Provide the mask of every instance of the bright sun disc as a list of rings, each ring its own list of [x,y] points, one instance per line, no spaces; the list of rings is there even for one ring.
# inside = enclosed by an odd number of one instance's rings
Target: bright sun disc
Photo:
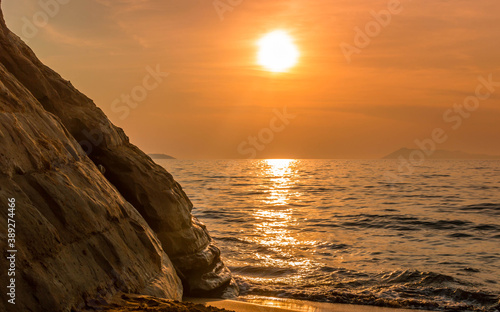
[[[298,61],[299,53],[297,47],[294,45],[293,40],[286,32],[279,30],[267,34],[263,38],[258,41],[258,45],[260,48],[258,54],[258,63],[272,72],[283,72],[295,65]]]

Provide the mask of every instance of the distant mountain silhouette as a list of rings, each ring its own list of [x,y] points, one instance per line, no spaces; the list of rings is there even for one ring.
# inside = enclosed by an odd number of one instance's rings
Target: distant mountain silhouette
[[[147,155],[153,159],[175,159],[177,158],[164,154],[149,154]]]
[[[479,159],[477,160],[486,159],[500,159],[500,156],[496,155],[477,154],[473,154],[460,151],[436,150],[430,155],[425,154],[427,159]],[[402,148],[382,158],[385,159],[397,159],[401,156],[407,159],[409,158],[412,152],[418,150],[416,149]]]

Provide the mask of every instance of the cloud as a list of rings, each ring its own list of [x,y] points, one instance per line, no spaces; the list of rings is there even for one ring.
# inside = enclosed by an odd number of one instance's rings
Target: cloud
[[[65,33],[59,28],[57,28],[49,24],[43,29],[45,36],[49,37],[51,41],[54,41],[60,44],[69,45],[74,47],[92,49],[105,47],[106,44],[101,40],[94,40],[75,37],[74,34]]]

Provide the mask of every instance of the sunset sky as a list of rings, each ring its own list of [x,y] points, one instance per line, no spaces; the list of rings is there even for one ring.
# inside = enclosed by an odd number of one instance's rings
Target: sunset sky
[[[414,147],[414,140],[430,138],[435,127],[443,129],[449,138],[437,148],[500,155],[500,2],[489,0],[465,0],[401,1],[398,7],[390,1],[358,0],[317,1],[211,0],[59,0],[65,4],[48,6],[57,14],[46,14],[40,3],[58,3],[57,0],[2,0],[7,25],[29,44],[43,62],[69,80],[100,107],[116,125],[123,128],[133,142],[148,153],[164,153],[182,158],[379,158],[401,147]],[[274,73],[257,64],[258,40],[274,30],[282,30],[291,36],[300,54],[297,64],[285,72]],[[449,123],[443,119],[443,114],[476,93],[480,75],[487,80],[490,74],[498,89],[487,100],[481,99],[478,110],[470,111],[458,127],[455,111],[448,115]],[[119,99],[141,85],[149,72],[158,68],[169,76],[147,81],[151,87],[145,99],[132,108]],[[356,27],[366,32],[367,24],[376,35],[368,36],[369,43],[352,54],[349,63],[340,46],[355,45]],[[265,139],[255,154],[241,152],[250,148],[249,136],[259,137],[263,130]],[[385,24],[381,26],[374,14],[383,10],[389,12],[389,7],[394,10]],[[295,115],[284,124],[276,121],[276,111]],[[49,16],[45,27],[36,27],[36,19],[45,16]],[[272,123],[279,126],[279,131],[265,130]]]

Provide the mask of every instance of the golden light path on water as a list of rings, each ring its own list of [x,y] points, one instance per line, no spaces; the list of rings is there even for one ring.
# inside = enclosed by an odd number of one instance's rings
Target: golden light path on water
[[[293,207],[290,205],[292,200],[296,200],[301,194],[296,194],[293,187],[297,182],[295,174],[295,166],[298,160],[286,159],[271,159],[262,161],[261,166],[262,170],[258,173],[262,178],[268,181],[265,185],[264,192],[266,196],[262,196],[260,206],[258,203],[252,215],[255,219],[254,228],[254,235],[251,236],[253,242],[266,247],[276,252],[279,256],[272,255],[264,253],[259,253],[254,256],[261,261],[261,265],[266,267],[287,268],[293,268],[298,267],[302,270],[313,266],[309,259],[299,259],[294,256],[294,246],[301,245],[312,245],[316,243],[315,241],[304,241],[297,237],[297,233],[292,231],[292,228],[296,227],[300,224],[294,217]]]
[[[269,197],[264,202],[269,205],[280,206],[288,204],[290,200],[290,189],[296,181],[292,171],[292,167],[296,161],[289,159],[270,159],[265,161],[267,166],[262,174],[270,177],[272,183],[269,188]]]

